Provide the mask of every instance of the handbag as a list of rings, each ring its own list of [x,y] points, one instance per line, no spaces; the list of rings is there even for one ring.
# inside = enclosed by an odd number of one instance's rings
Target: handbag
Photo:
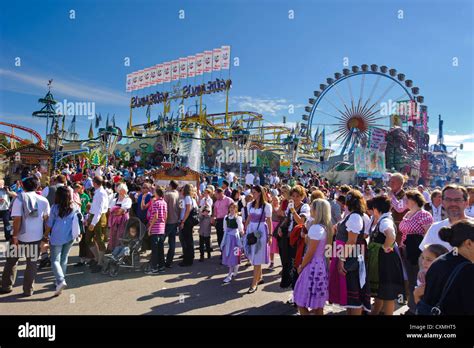
[[[415,311],[416,315],[442,315],[442,308],[443,302],[449,291],[455,279],[460,272],[466,264],[467,265],[471,263],[467,261],[456,266],[452,273],[450,275],[444,287],[440,298],[434,306],[432,306],[427,303],[422,299],[417,303]]]
[[[257,243],[258,239],[255,234],[256,233],[252,232],[247,235],[247,244],[249,245],[253,245]],[[262,220],[262,218],[264,214],[264,207],[262,207],[262,211],[257,228],[256,230],[258,231],[260,224]]]

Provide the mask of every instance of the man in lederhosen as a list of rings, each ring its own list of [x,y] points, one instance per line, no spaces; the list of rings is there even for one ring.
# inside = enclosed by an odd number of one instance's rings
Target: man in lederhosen
[[[100,176],[95,176],[93,180],[94,192],[92,204],[90,210],[90,214],[87,232],[85,236],[87,245],[88,245],[94,255],[94,260],[91,264],[91,270],[93,273],[100,272],[103,264],[103,259],[106,249],[106,233],[107,219],[106,214],[108,210],[109,202],[108,195],[103,186],[103,178]]]

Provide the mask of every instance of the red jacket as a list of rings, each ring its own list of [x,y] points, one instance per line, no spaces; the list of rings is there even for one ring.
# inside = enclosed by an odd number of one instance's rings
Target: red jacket
[[[303,223],[299,225],[295,226],[291,232],[290,237],[290,244],[292,247],[296,247],[296,254],[294,262],[294,267],[297,269],[302,262],[304,254],[305,246],[305,239],[301,237],[301,231],[305,234],[309,233]]]

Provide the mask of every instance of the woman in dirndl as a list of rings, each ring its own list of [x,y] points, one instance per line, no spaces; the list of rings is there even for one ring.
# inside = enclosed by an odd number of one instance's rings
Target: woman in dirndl
[[[332,241],[331,208],[329,202],[324,199],[315,199],[311,204],[311,221],[309,224],[309,230],[306,239],[307,248],[302,262],[298,269],[299,276],[296,282],[294,290],[294,302],[298,306],[299,314],[304,315],[312,314],[319,315],[323,315],[324,306],[328,298],[328,273],[327,260],[325,255],[326,245]]]
[[[271,235],[272,217],[272,206],[266,202],[266,191],[259,185],[252,187],[252,195],[254,200],[248,207],[248,216],[245,223],[245,234],[243,238],[244,253],[250,261],[254,268],[252,284],[247,293],[250,294],[254,293],[259,285],[263,283],[262,272],[262,264],[269,264],[270,245],[272,241]]]
[[[404,296],[405,291],[404,284],[403,270],[401,260],[395,250],[396,227],[390,212],[391,204],[390,199],[385,196],[380,196],[372,199],[373,215],[374,219],[370,231],[370,241],[368,247],[368,266],[371,295],[376,298],[370,314],[373,315],[378,315],[382,313],[385,315],[393,315],[396,299]]]
[[[346,205],[349,212],[345,218],[338,225],[335,240],[336,249],[331,260],[329,275],[329,302],[341,305],[346,308],[348,315],[361,315],[363,310],[370,311],[371,307],[369,285],[366,264],[366,252],[367,246],[364,233],[365,229],[364,222],[365,217],[366,205],[362,195],[358,190],[350,190],[346,196]]]

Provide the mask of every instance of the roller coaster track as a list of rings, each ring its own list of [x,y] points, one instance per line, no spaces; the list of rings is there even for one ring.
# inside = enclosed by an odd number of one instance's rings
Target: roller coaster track
[[[0,135],[7,137],[8,137],[17,141],[23,144],[24,142],[25,144],[25,139],[22,138],[13,134],[1,131],[0,130]],[[6,151],[4,149],[0,149],[0,152]]]
[[[18,129],[29,133],[34,136],[37,140],[37,145],[43,147],[44,147],[43,139],[41,137],[39,133],[34,130],[30,128],[15,124],[13,124],[5,122],[0,122],[0,126],[1,125]],[[10,137],[21,142],[21,141],[25,140],[24,139],[14,136],[11,135],[13,134],[9,134]]]

